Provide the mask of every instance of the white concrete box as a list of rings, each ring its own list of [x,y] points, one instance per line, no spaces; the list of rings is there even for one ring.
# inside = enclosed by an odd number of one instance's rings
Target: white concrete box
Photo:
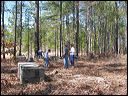
[[[25,66],[23,65],[30,66],[37,66],[35,67],[39,66],[34,62],[18,62],[18,74],[17,74],[19,79],[21,72],[21,66]]]
[[[28,83],[32,83],[39,82],[44,79],[44,72],[43,68],[35,67],[30,66],[32,67],[29,66],[23,66],[22,65],[21,70],[20,83],[23,84]]]
[[[35,62],[19,62],[18,65],[18,78],[20,79],[20,83],[22,84],[26,83],[37,82],[43,79],[44,79],[44,69],[39,67],[38,66]]]

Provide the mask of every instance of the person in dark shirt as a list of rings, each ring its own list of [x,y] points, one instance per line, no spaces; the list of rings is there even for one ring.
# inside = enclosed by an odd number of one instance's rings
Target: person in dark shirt
[[[69,50],[67,46],[68,45],[65,45],[64,52],[64,68],[67,69],[68,67],[68,59],[69,55],[68,57],[69,53]]]
[[[39,59],[42,58],[42,50],[40,48],[38,51],[38,57]]]

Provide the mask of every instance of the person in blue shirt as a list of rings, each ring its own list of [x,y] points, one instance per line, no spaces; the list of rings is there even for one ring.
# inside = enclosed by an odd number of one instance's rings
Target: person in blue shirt
[[[44,56],[45,60],[45,67],[48,68],[49,64],[49,57],[48,53],[52,52],[51,51],[49,48],[48,51],[45,52],[45,58]]]
[[[63,58],[64,56],[64,68],[67,69],[68,67],[68,59],[69,55],[68,57],[69,53],[69,50],[67,44],[66,44],[64,49],[64,53]]]

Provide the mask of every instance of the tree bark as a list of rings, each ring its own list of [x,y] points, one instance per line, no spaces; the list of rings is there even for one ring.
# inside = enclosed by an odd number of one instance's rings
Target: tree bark
[[[55,58],[56,56],[56,36],[57,38],[56,33],[57,30],[55,28]]]
[[[20,10],[21,8],[20,17],[20,22],[21,24],[20,23],[21,28],[20,33],[20,47],[19,54],[21,57],[21,51],[22,39],[22,2],[21,0],[21,4],[20,8],[21,6]]]
[[[59,37],[58,32],[59,34],[58,30],[58,26],[57,29],[57,58],[58,56],[58,47]]]
[[[95,49],[97,49],[96,46],[96,40],[97,42],[96,33],[96,28],[94,23],[94,51],[95,55],[97,50]]]
[[[29,14],[28,17],[28,60],[29,58],[29,38],[30,40],[29,36],[30,38],[29,33]]]
[[[41,27],[42,29],[41,24],[41,15],[42,17],[41,12],[41,7],[40,9],[40,22],[39,26],[40,24],[39,31],[40,35],[39,36],[40,40],[39,38],[40,45],[39,43],[41,49],[42,47],[42,36]]]
[[[104,34],[104,54],[106,52],[107,44],[106,45],[106,41],[107,31],[106,33],[107,29],[106,30],[107,22],[107,17],[105,17],[104,24],[104,32],[103,30]]]
[[[36,44],[35,49],[36,53],[35,51],[37,57],[37,53],[39,49],[39,1],[35,1],[36,7],[36,21],[35,19],[36,23],[36,30],[35,35],[36,43],[35,46]]]
[[[65,40],[64,35],[63,33],[62,35],[62,53],[63,55],[64,43],[65,45],[64,38]],[[64,20],[65,16],[63,16],[63,32],[64,34],[64,28],[65,26],[64,23],[65,25]]]
[[[16,62],[16,38],[17,26],[17,0],[16,2],[16,8],[15,6],[16,10],[15,8],[16,12],[15,23],[15,34],[14,47],[14,59]]]
[[[66,18],[66,24],[67,32],[67,36],[69,44],[70,46],[70,37],[69,24],[69,15],[67,15]]]
[[[77,21],[76,22],[77,26],[76,39],[76,54],[78,58],[79,49],[79,45],[78,47],[79,42],[78,38],[79,40],[79,1],[76,1],[76,12],[77,10],[76,15]]]
[[[86,42],[85,40],[86,46],[86,53],[88,57],[89,44],[89,41],[88,36],[89,36],[87,28],[88,28],[88,24],[89,20],[88,17],[89,19],[88,15],[89,17],[88,9],[87,7],[86,20],[86,25],[85,29],[86,35],[86,40],[85,38]]]
[[[61,53],[62,49],[61,51],[62,45],[62,1],[60,1],[60,56],[61,58]]]
[[[74,40],[75,27],[75,1],[73,1],[73,35],[72,33],[73,37],[73,45],[75,41]]]
[[[115,1],[116,13],[117,13],[116,16],[116,22],[115,29],[116,35],[115,42],[116,40],[115,45],[116,50],[115,48],[116,54],[118,54],[118,10],[117,1]]]
[[[3,6],[1,7],[3,7],[2,10],[2,24],[3,22],[2,26],[3,27],[2,30],[3,44],[3,59],[5,59],[5,44],[4,39],[5,41],[5,37],[4,34],[5,36],[4,31],[4,3],[6,2],[3,1],[1,2]]]

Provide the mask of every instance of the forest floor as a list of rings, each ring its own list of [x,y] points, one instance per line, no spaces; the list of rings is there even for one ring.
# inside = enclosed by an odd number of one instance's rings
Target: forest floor
[[[121,55],[116,57],[112,57],[96,60],[87,60],[86,57],[82,57],[75,61],[75,68],[71,67],[67,69],[63,69],[63,61],[64,60],[60,59],[56,61],[51,61],[52,66],[50,66],[46,71],[45,69],[45,74],[49,77],[47,81],[42,81],[35,84],[29,84],[22,85],[17,77],[17,64],[11,63],[11,61],[9,65],[9,60],[3,61],[1,61],[1,95],[24,95],[22,94],[31,95],[29,94],[37,95],[41,94],[42,95],[126,95],[127,93],[127,55]]]

